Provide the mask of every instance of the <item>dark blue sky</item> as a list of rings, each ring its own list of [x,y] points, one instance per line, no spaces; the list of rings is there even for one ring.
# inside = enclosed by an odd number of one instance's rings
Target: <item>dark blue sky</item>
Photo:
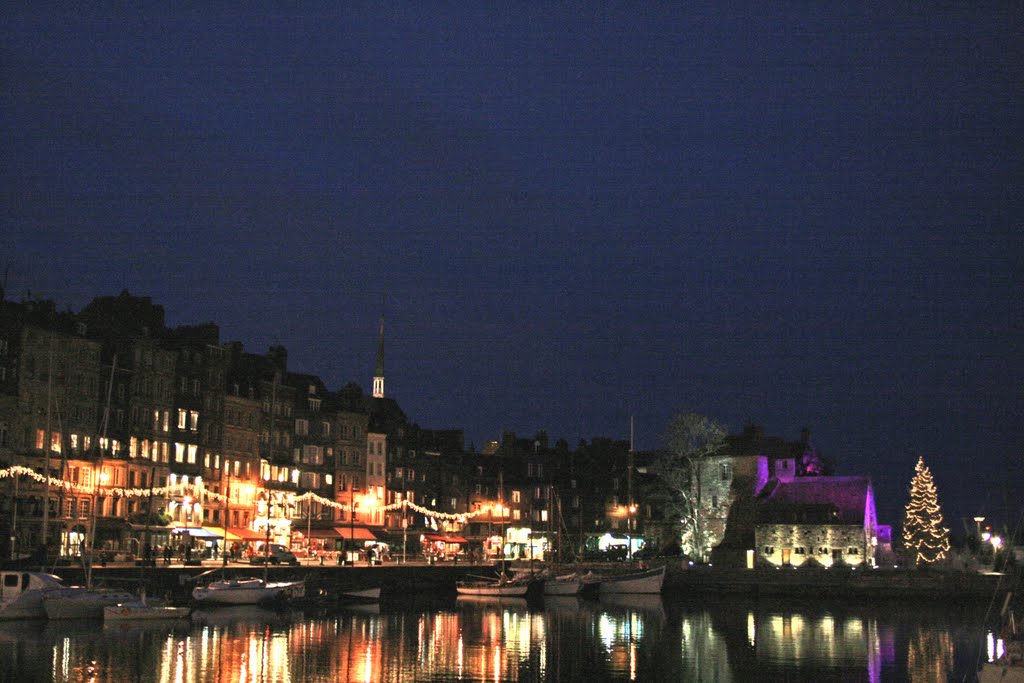
[[[597,6],[556,4],[521,6],[332,4],[294,12],[160,10],[117,15],[7,8],[1,30],[0,250],[12,300],[30,290],[77,310],[94,297],[127,290],[164,304],[170,324],[216,321],[225,340],[240,340],[253,352],[284,343],[294,370],[320,374],[333,389],[353,380],[369,389],[382,297],[387,303],[387,390],[421,426],[462,427],[477,446],[505,430],[578,438],[628,435],[629,414],[636,416],[639,447],[656,447],[672,412],[685,408],[710,415],[738,430],[749,419],[792,439],[807,425],[820,449],[838,460],[840,473],[873,475],[884,520],[896,522],[919,452],[932,468],[950,521],[1015,508],[1024,491],[1022,369],[1022,223],[1024,219],[1024,9],[891,9],[883,5],[755,10],[716,2]]]

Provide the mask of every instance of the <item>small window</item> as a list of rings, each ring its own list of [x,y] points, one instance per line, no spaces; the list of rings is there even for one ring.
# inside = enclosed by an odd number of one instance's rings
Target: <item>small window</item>
[[[767,555],[773,555],[775,550],[773,546],[765,546],[764,549],[764,554]]]
[[[807,550],[803,547],[795,547],[793,552],[797,555],[805,555]]]
[[[855,547],[850,547],[847,551],[847,555],[855,556],[859,555],[859,549]]]
[[[818,550],[818,554],[821,555],[828,555],[829,553],[828,548],[826,547],[819,547]]]

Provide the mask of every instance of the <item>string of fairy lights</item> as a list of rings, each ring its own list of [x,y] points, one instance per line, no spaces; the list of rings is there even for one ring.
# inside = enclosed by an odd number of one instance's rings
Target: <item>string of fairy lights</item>
[[[229,501],[227,495],[206,488],[201,481],[182,481],[159,487],[147,488],[103,487],[104,494],[112,497],[131,498],[155,496],[168,497],[191,495],[197,500]],[[373,499],[365,499],[361,501],[364,509],[391,511],[406,509],[443,521],[454,521],[462,523],[479,516],[494,514],[505,515],[508,509],[499,504],[485,505],[474,511],[462,513],[447,513],[416,504],[406,499],[389,504],[381,504]],[[69,492],[92,494],[97,493],[94,486],[46,476],[24,466],[14,465],[0,470],[0,480],[17,476],[30,478],[40,483]],[[291,503],[310,501],[323,506],[345,511],[351,511],[359,507],[356,503],[342,503],[317,495],[311,491],[288,498]]]

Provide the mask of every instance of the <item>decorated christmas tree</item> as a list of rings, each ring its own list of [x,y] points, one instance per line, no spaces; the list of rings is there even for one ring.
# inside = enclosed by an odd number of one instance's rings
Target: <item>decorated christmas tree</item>
[[[917,462],[915,469],[915,475],[910,485],[910,498],[906,506],[903,524],[903,541],[908,552],[913,554],[916,565],[933,563],[944,559],[949,550],[949,530],[942,526],[943,518],[941,508],[938,502],[937,491],[930,470],[925,464],[922,455]]]

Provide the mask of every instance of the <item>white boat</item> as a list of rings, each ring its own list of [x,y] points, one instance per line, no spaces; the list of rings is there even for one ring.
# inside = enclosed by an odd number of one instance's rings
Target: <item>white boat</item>
[[[137,597],[128,592],[120,590],[92,590],[82,587],[70,587],[62,590],[50,591],[44,597],[43,604],[46,615],[50,620],[67,619],[102,619],[104,607],[134,601]]]
[[[631,574],[607,576],[602,578],[598,588],[600,595],[624,593],[661,593],[667,569],[663,566],[650,570]]]
[[[379,601],[381,596],[381,587],[372,587],[374,588],[356,589],[352,589],[340,591],[342,597],[356,600],[369,601]]]
[[[521,581],[513,581],[501,579],[496,581],[484,580],[464,580],[456,582],[456,590],[459,595],[494,597],[525,597],[529,589],[529,582]]]
[[[103,617],[105,623],[136,621],[169,620],[184,619],[189,617],[191,610],[187,607],[179,607],[150,604],[143,600],[139,600],[103,607]]]
[[[47,617],[44,605],[44,598],[50,593],[67,589],[59,577],[48,573],[25,571],[0,571],[0,620],[42,618]]]
[[[305,585],[304,581],[286,582],[270,582],[257,578],[241,578],[216,581],[193,589],[192,598],[199,603],[231,605],[260,605],[275,601],[302,598],[305,594]]]

